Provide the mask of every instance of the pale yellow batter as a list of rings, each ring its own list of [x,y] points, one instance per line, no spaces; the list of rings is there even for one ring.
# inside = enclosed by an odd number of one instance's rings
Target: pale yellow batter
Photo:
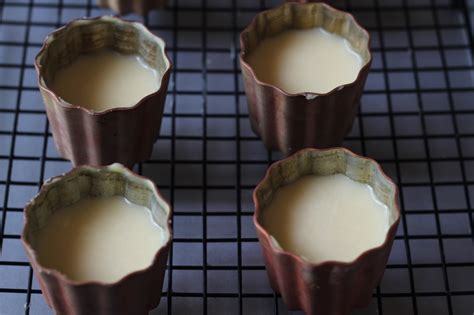
[[[306,176],[293,183],[278,190],[269,206],[263,210],[263,225],[278,242],[282,248],[303,257],[309,261],[317,263],[325,261],[335,261],[350,262],[359,256],[362,252],[380,245],[384,242],[389,226],[389,212],[388,207],[377,199],[372,189],[369,185],[354,181],[341,174],[326,176]]]
[[[36,250],[39,260],[43,266],[60,271],[70,279],[78,281],[89,281],[114,282],[132,272],[147,268],[151,263],[158,250],[163,244],[165,239],[162,229],[152,221],[151,213],[147,208],[128,202],[125,198],[117,196],[107,198],[85,199],[65,208],[57,210],[51,217],[47,225],[39,232]]]
[[[126,55],[110,50],[103,50],[97,52],[81,56],[69,65],[61,69],[56,73],[51,87],[54,92],[67,102],[76,105],[98,112],[118,107],[128,107],[136,105],[142,98],[157,91],[160,85],[161,78],[156,70],[148,66],[139,55]]]
[[[246,59],[249,64],[255,72],[257,78],[263,82],[276,86],[289,93],[300,93],[304,92],[321,93],[326,93],[339,86],[355,81],[362,66],[362,58],[351,47],[350,43],[345,39],[335,34],[330,33],[320,28],[301,30],[290,30],[263,40],[257,47]]]

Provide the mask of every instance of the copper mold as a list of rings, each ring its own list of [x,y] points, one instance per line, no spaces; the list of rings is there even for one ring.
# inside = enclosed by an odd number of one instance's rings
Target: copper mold
[[[278,7],[258,14],[251,23],[240,35],[241,54],[240,61],[248,104],[252,130],[259,135],[267,148],[279,150],[288,155],[300,149],[307,147],[327,148],[340,145],[352,126],[368,74],[372,58],[369,49],[370,35],[356,21],[352,15],[335,9],[324,3],[286,3]],[[277,87],[260,81],[246,60],[246,56],[254,50],[262,40],[290,29],[305,29],[315,27],[321,27],[330,32],[335,33],[347,39],[361,56],[363,60],[363,65],[355,82],[340,86],[325,94],[312,93],[308,92],[295,94],[288,93]]]
[[[145,16],[150,10],[155,9],[162,9],[166,7],[168,0],[106,0],[97,0],[97,4],[101,7],[110,9],[116,13],[121,15],[125,15],[130,13],[134,13]]]
[[[383,172],[379,164],[368,158],[359,156],[346,149],[339,148],[322,150],[314,149],[304,149],[285,159],[270,165],[265,177],[258,185],[253,193],[255,208],[254,221],[271,285],[275,291],[279,292],[289,309],[302,309],[308,314],[331,315],[349,315],[354,307],[366,307],[371,299],[374,287],[381,281],[390,252],[400,218],[397,187]],[[327,175],[341,172],[354,180],[371,185],[377,197],[389,207],[389,218],[391,224],[383,244],[379,246],[364,252],[352,262],[345,262],[329,261],[318,263],[312,263],[296,255],[281,248],[278,243],[266,230],[261,220],[261,215],[265,208],[271,201],[278,188],[291,183],[303,176],[311,174],[320,175]]]
[[[166,54],[164,41],[151,33],[140,23],[124,21],[114,17],[104,16],[100,18],[75,20],[48,35],[40,52],[36,57],[35,65],[38,76],[38,82],[57,149],[61,156],[72,161],[73,165],[87,164],[92,165],[105,165],[118,162],[130,167],[134,164],[148,159],[151,154],[153,145],[159,134],[171,68],[171,63]],[[155,68],[162,77],[159,90],[143,98],[132,107],[114,108],[105,111],[97,112],[69,103],[54,93],[48,86],[58,69],[67,65],[80,55],[102,49],[111,49],[126,54],[140,54],[151,67]]]
[[[170,207],[160,194],[152,181],[137,175],[119,164],[115,164],[99,168],[87,166],[76,167],[68,173],[52,178],[45,182],[39,193],[27,204],[24,211],[25,225],[21,236],[24,247],[47,303],[57,314],[102,314],[106,315],[129,314],[148,314],[149,310],[156,308],[159,304],[168,254],[171,244],[171,211]],[[78,282],[70,280],[62,273],[42,266],[37,257],[35,250],[35,237],[38,231],[47,224],[48,219],[56,210],[74,203],[85,197],[113,196],[122,195],[132,202],[149,208],[155,221],[164,231],[166,242],[157,252],[150,266],[145,269],[131,273],[114,283],[88,282]]]

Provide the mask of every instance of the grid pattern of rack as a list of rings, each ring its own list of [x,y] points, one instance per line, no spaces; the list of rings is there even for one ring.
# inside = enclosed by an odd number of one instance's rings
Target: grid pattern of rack
[[[371,33],[374,60],[358,118],[344,145],[359,153],[375,158],[399,184],[403,217],[382,284],[375,290],[372,305],[356,314],[442,314],[469,315],[474,313],[474,226],[472,205],[474,198],[474,92],[471,33],[464,1],[433,0],[333,0],[335,6],[352,12]],[[174,208],[174,240],[160,306],[153,314],[283,314],[288,312],[281,300],[269,286],[252,222],[253,206],[250,192],[269,164],[282,156],[267,151],[250,129],[238,62],[238,34],[257,12],[281,1],[225,0],[178,0],[166,10],[153,12],[142,21],[165,40],[174,65],[161,134],[150,161],[137,166],[136,171],[154,179]],[[44,179],[69,170],[70,163],[59,158],[55,149],[36,83],[33,60],[45,35],[72,18],[111,13],[95,7],[93,0],[0,0],[0,219],[2,250],[0,258],[0,314],[52,314],[44,303],[18,238],[22,227],[22,207],[37,191]]]

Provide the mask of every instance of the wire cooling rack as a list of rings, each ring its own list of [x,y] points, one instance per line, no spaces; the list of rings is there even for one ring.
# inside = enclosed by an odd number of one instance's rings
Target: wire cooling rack
[[[356,314],[430,315],[439,314],[470,315],[474,313],[474,252],[473,239],[474,165],[474,95],[471,30],[464,1],[416,0],[349,0],[330,2],[339,8],[351,11],[371,33],[374,60],[358,118],[344,145],[359,153],[375,158],[399,184],[403,216],[384,277],[367,309],[357,310]],[[136,171],[154,179],[174,208],[174,239],[160,306],[152,314],[284,314],[289,311],[269,286],[252,221],[253,208],[251,192],[269,164],[282,156],[266,151],[256,136],[250,131],[247,108],[238,62],[238,34],[258,11],[277,4],[251,0],[179,0],[166,10],[152,12],[144,20],[134,15],[126,18],[142,21],[157,34],[165,39],[174,65],[161,134],[150,161],[137,166]],[[91,0],[0,0],[0,201],[3,250],[0,257],[0,315],[51,314],[42,297],[22,248],[19,236],[22,226],[22,207],[37,191],[45,179],[68,170],[71,164],[59,158],[55,149],[36,82],[33,60],[46,34],[73,18],[111,13],[98,8]]]

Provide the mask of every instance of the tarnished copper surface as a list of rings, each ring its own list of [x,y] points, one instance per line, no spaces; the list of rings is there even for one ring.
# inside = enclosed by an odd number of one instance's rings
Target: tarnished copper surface
[[[22,234],[22,241],[31,264],[47,303],[57,314],[80,315],[101,314],[105,315],[148,314],[149,310],[156,308],[159,304],[168,255],[171,244],[171,211],[170,207],[160,194],[152,181],[137,175],[117,163],[106,167],[98,168],[87,166],[76,167],[70,172],[46,181],[39,193],[25,206],[25,224]],[[166,242],[158,251],[148,268],[131,273],[114,283],[89,282],[79,282],[70,280],[62,273],[42,266],[37,257],[35,250],[35,239],[39,230],[47,224],[48,219],[56,210],[69,205],[89,196],[111,196],[122,195],[134,203],[148,207],[152,212],[154,220],[163,229]]]
[[[254,222],[262,249],[268,275],[273,289],[281,294],[289,309],[303,309],[307,314],[324,315],[348,315],[356,307],[362,307],[368,305],[372,296],[373,290],[382,278],[396,232],[400,217],[397,187],[383,172],[380,166],[373,160],[359,156],[343,148],[334,148],[325,150],[309,149],[301,150],[288,158],[275,163],[270,166],[265,177],[258,185],[254,191],[253,198],[255,205]],[[278,188],[291,183],[303,176],[311,174],[320,175],[328,175],[341,172],[354,180],[368,184],[372,186],[377,197],[388,206],[389,210],[390,227],[383,244],[377,247],[364,252],[353,261],[348,263],[333,261],[318,263],[312,263],[292,253],[281,248],[273,238],[266,230],[261,220],[266,207],[271,201]]]
[[[101,7],[108,8],[121,15],[123,15],[131,13],[135,13],[141,15],[146,15],[150,10],[154,9],[158,9],[165,8],[169,0],[97,0],[97,4]]]
[[[355,20],[352,15],[335,9],[323,3],[309,3],[305,4],[287,3],[275,8],[258,14],[247,28],[241,33],[240,38],[241,49],[240,60],[249,109],[252,130],[259,135],[267,148],[281,150],[284,154],[289,154],[306,147],[325,148],[340,145],[352,126],[368,74],[372,58],[369,49],[369,35]],[[246,61],[246,56],[254,50],[263,39],[276,35],[288,29],[302,29],[314,27],[321,27],[330,32],[335,33],[347,39],[361,56],[363,60],[363,65],[356,80],[352,83],[340,86],[325,94],[312,93],[308,92],[295,94],[288,93],[275,86],[267,84],[259,80],[250,66]]]
[[[130,167],[134,164],[148,159],[151,154],[153,145],[158,138],[171,68],[171,63],[166,55],[164,41],[154,35],[141,24],[134,22],[127,22],[117,18],[104,16],[100,18],[75,20],[50,34],[47,38],[35,61],[39,85],[57,149],[64,158],[71,160],[74,165],[88,164],[93,165],[107,165],[111,163],[118,162]],[[63,100],[48,87],[58,69],[70,63],[80,55],[105,48],[112,49],[125,54],[140,54],[151,67],[155,68],[162,77],[159,90],[145,97],[132,107],[114,108],[101,112],[95,112]]]

